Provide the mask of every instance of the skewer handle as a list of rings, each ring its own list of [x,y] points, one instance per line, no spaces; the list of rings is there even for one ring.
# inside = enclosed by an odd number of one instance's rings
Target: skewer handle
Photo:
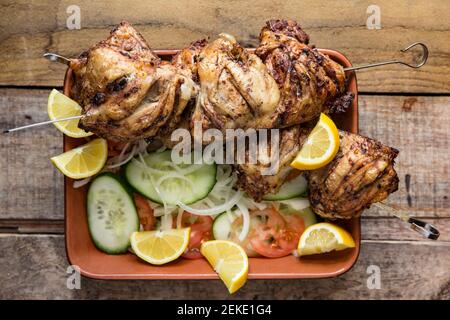
[[[397,60],[388,61],[364,65],[345,68],[344,67],[344,71],[354,71],[369,68],[392,64],[401,64],[407,66],[411,68],[419,68],[425,64],[428,58],[429,53],[428,48],[425,44],[418,42],[416,42],[401,50],[401,52],[405,52],[416,46],[420,46],[423,52],[420,61],[419,60],[417,64],[410,64],[403,61]]]
[[[73,120],[82,118],[81,114],[80,116],[74,116],[66,118],[52,120],[36,123],[15,128],[7,130],[4,130],[3,133],[8,133],[21,130],[30,128],[49,124],[57,122]]]
[[[428,239],[435,240],[439,238],[440,234],[439,230],[431,224],[425,222],[415,218],[409,216],[406,212],[395,209],[385,204],[380,202],[381,203],[375,203],[374,205],[379,208],[385,211],[390,213],[396,217],[409,224],[410,228],[419,233],[424,237]]]

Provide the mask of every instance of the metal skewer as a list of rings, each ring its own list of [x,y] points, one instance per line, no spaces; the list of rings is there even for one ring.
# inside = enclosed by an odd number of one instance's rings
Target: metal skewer
[[[42,56],[45,58],[53,62],[57,62],[68,65],[69,66],[71,62],[71,59],[68,58],[55,53],[46,53]]]
[[[373,204],[377,207],[391,214],[408,224],[410,228],[417,232],[427,239],[436,240],[440,237],[440,232],[433,225],[409,216],[406,212],[398,210],[381,202]],[[401,64],[413,68],[419,68],[425,64],[428,58],[429,52],[427,46],[421,42],[416,42],[401,50],[401,52],[408,52],[412,47],[420,46],[423,52],[419,61],[415,64],[411,64],[398,60],[394,60],[369,64],[365,65],[344,68],[344,71],[354,71],[369,68],[392,64]],[[7,133],[29,128],[48,124],[56,122],[79,119],[83,117],[81,115],[61,119],[57,119],[23,126],[3,131],[5,133]],[[71,60],[63,56],[53,53],[45,53],[44,57],[50,61],[62,63],[68,65],[70,65]]]
[[[4,132],[2,133],[8,133],[25,129],[38,126],[45,125],[57,122],[73,120],[78,119],[79,119],[83,116],[79,115],[81,116],[74,116],[66,118],[52,120],[41,122],[23,126],[10,129],[2,131]]]
[[[416,42],[401,50],[401,52],[406,52],[410,50],[410,49],[414,47],[419,46],[421,47],[423,52],[420,61],[419,60],[417,64],[410,64],[403,61],[398,60],[394,60],[364,65],[345,68],[344,67],[344,71],[354,71],[362,69],[370,68],[375,67],[392,64],[401,64],[407,66],[411,68],[419,68],[425,64],[428,58],[429,52],[427,47],[424,43]]]
[[[405,65],[412,68],[419,68],[425,64],[428,58],[429,52],[427,47],[425,44],[418,42],[412,44],[401,50],[401,52],[407,52],[412,48],[418,46],[422,48],[423,52],[420,60],[416,65],[406,63],[406,62],[398,60],[387,61],[359,66],[344,68],[344,71],[354,71],[369,68],[392,64],[400,64]],[[11,129],[3,131],[5,133],[16,131],[42,125],[44,125],[60,121],[64,121],[78,119],[82,116],[78,116],[76,117],[61,119],[57,119],[49,121],[42,122]],[[55,53],[44,53],[43,57],[53,62],[58,62],[69,66],[72,60],[68,58]]]
[[[32,124],[14,128],[2,131],[4,132],[2,133],[8,133],[21,130],[48,124],[65,121],[80,119],[83,116],[79,115],[81,116],[76,116],[65,118],[46,121]],[[69,66],[71,61],[72,60],[68,58],[55,53],[44,53],[43,57],[53,62],[58,62]]]
[[[437,228],[430,224],[415,218],[409,216],[406,212],[398,210],[381,202],[379,203],[374,203],[373,205],[385,211],[390,213],[401,220],[409,224],[410,228],[419,233],[424,237],[428,239],[435,240],[439,239],[440,233]]]

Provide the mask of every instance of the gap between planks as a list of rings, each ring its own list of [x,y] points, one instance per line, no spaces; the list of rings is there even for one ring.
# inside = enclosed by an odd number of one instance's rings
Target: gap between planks
[[[46,235],[51,234],[64,234],[64,220],[44,220],[26,219],[22,220],[16,219],[0,219],[0,234],[42,234]]]
[[[397,222],[397,218],[391,217],[380,217],[380,218],[368,216],[362,219],[362,243],[377,243],[381,242],[386,243],[425,243],[433,245],[437,243],[446,243],[450,244],[450,239],[447,232],[450,228],[450,218],[438,217],[432,219],[428,218],[423,218],[434,224],[441,232],[441,238],[437,241],[427,241],[422,239],[405,225],[396,226],[392,226],[391,221]],[[16,235],[31,236],[49,236],[54,235],[59,236],[63,236],[65,232],[65,225],[64,220],[60,220],[12,219],[0,219],[0,236],[12,236]],[[373,232],[368,232],[372,226],[370,223],[374,221],[379,221],[391,225],[392,233],[391,237],[386,236],[391,233],[384,228],[380,228],[381,233],[373,234]],[[440,221],[436,224],[433,220]],[[369,236],[369,239],[364,238]],[[379,239],[377,236],[381,236]]]

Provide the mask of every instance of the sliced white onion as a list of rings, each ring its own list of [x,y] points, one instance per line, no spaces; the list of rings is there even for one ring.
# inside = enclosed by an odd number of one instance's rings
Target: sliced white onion
[[[177,216],[177,220],[176,224],[178,229],[180,229],[182,226],[182,218],[184,211],[181,207],[180,209],[179,207]]]
[[[121,160],[121,159],[124,155],[126,151],[129,147],[130,146],[130,142],[128,142],[128,144],[127,142],[121,151],[118,157],[119,161]]]
[[[206,197],[204,200],[205,204],[210,207],[214,207],[217,206],[210,198]]]
[[[178,201],[177,205],[184,209],[185,210],[191,213],[199,215],[215,215],[221,213],[230,209],[239,202],[243,195],[244,194],[240,191],[236,191],[236,192],[231,199],[224,203],[215,207],[207,209],[197,209],[189,206],[179,201]]]
[[[255,209],[262,210],[266,209],[272,203],[262,202],[258,203],[251,198],[247,196],[244,196],[242,200],[247,207],[251,209]]]
[[[250,224],[250,217],[248,209],[242,202],[238,202],[237,205],[238,208],[241,213],[243,219],[243,223],[241,232],[238,237],[239,240],[242,241],[246,238],[249,232]]]
[[[121,166],[127,163],[135,156],[136,149],[135,145],[132,149],[132,150],[124,160],[120,161],[119,162],[120,158],[119,158],[117,163],[114,163],[114,162],[111,164],[106,166],[105,168],[108,169],[113,169]]]
[[[163,152],[168,148],[166,146],[162,146],[154,152],[159,153]]]
[[[165,216],[166,215],[168,214],[168,210],[166,200],[165,202],[164,197],[160,189],[159,190],[159,185],[156,185],[151,175],[149,175],[150,180],[155,189],[155,190],[159,197],[162,201],[163,203]],[[150,169],[149,167],[143,158],[142,153],[139,153],[139,158],[141,159],[142,163],[142,164],[147,170]]]
[[[293,198],[295,199],[291,199],[279,201],[279,202],[289,206],[293,209],[296,210],[302,210],[306,208],[310,207],[310,203],[308,199],[306,198]]]
[[[89,183],[90,182],[92,177],[89,177],[81,180],[77,180],[73,182],[73,188],[79,188]]]
[[[168,230],[172,229],[173,218],[171,214],[166,214],[161,217],[161,230]]]
[[[167,214],[171,214],[175,213],[178,208],[179,207],[167,205],[164,207],[163,205],[157,204],[154,208],[154,213],[153,213],[155,217],[161,217]]]

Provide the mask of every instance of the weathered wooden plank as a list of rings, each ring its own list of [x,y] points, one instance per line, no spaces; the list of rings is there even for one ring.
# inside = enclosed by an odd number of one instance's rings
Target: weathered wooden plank
[[[400,150],[400,154],[396,165],[400,178],[400,186],[398,191],[390,197],[389,202],[417,216],[430,217],[450,217],[450,170],[449,166],[450,150],[449,146],[450,136],[450,97],[360,96],[360,130],[362,134],[375,138]],[[60,134],[52,125],[0,136],[0,145],[3,155],[0,159],[0,211],[3,219],[63,219],[63,210],[62,176],[51,164],[48,158],[61,152],[62,139]],[[46,98],[50,90],[0,89],[0,129],[8,128],[46,119]],[[385,212],[378,212],[374,207],[364,214],[370,216],[386,216]],[[410,175],[409,190],[405,185],[406,175]]]
[[[450,210],[450,111],[450,97],[438,97],[364,96],[359,100],[360,133],[379,140],[384,143],[399,149],[400,153],[396,162],[397,171],[400,179],[399,190],[389,198],[389,203],[396,205],[400,208],[418,216],[450,216]],[[381,214],[376,208],[371,208],[365,215],[375,215]]]
[[[447,14],[449,7],[447,0],[422,0],[413,2],[394,2],[386,0],[376,1],[381,11],[381,30],[368,30],[365,23],[368,17],[367,8],[373,3],[367,0],[355,2],[349,0],[336,2],[298,1],[237,1],[202,0],[191,2],[181,0],[169,1],[155,1],[135,0],[131,11],[128,3],[121,1],[77,1],[81,14],[81,30],[68,30],[66,22],[69,15],[66,11],[73,2],[66,0],[56,2],[47,0],[36,2],[10,1],[0,3],[1,18],[0,23],[0,85],[61,85],[64,67],[44,61],[41,57],[45,51],[55,51],[68,56],[74,56],[97,41],[105,37],[112,26],[125,19],[136,25],[153,48],[179,48],[196,39],[215,36],[222,31],[232,33],[246,46],[256,46],[259,31],[266,20],[274,18],[296,18],[311,36],[313,43],[320,47],[336,49],[346,54],[354,64],[360,64],[399,57],[399,49],[412,42],[423,41],[430,46],[430,58],[428,64],[418,71],[400,66],[389,66],[374,70],[360,72],[358,80],[361,92],[450,92],[450,21]]]
[[[50,162],[49,158],[62,152],[62,134],[52,126],[42,127],[11,134],[0,134],[0,149],[2,153],[0,160],[0,210],[2,219],[11,218],[55,219],[63,217],[63,181],[61,175]],[[46,109],[49,90],[0,90],[0,128],[4,129],[30,123],[48,120]]]
[[[0,264],[2,268],[0,275],[0,299],[120,299],[228,299],[232,298],[253,299],[450,299],[450,258],[450,245],[424,242],[417,243],[385,242],[375,242],[363,243],[360,257],[354,268],[339,278],[312,280],[265,280],[249,281],[236,295],[230,296],[220,281],[103,281],[81,278],[81,290],[69,290],[66,286],[68,264],[65,255],[63,236],[42,236],[0,235]],[[368,289],[367,284],[369,275],[367,269],[372,265],[380,267],[381,285],[380,289]]]
[[[390,217],[381,217],[363,216],[361,223],[361,238],[364,240],[374,240],[379,241],[383,240],[394,241],[400,240],[409,241],[422,241],[425,239],[410,228],[410,226],[404,222],[396,218]],[[440,232],[439,242],[445,241],[450,243],[450,218],[422,218],[422,220],[435,226]]]

